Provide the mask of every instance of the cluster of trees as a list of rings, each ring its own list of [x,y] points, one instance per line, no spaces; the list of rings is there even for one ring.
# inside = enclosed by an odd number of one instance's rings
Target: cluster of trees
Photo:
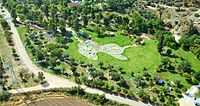
[[[0,86],[3,88],[5,88],[6,81],[5,74],[5,70],[3,66],[3,62],[1,61],[3,61],[1,57],[0,58]]]
[[[186,78],[186,79],[188,82],[189,83],[195,85],[197,85],[200,81],[199,74],[198,76],[199,72],[200,71],[194,70],[192,68],[192,67],[191,63],[187,60],[186,60],[181,57],[177,57],[175,58],[180,58],[181,61],[179,62],[173,60],[173,58],[165,57],[163,57],[160,65],[158,66],[157,71],[158,72],[170,72],[174,74],[179,74]]]
[[[188,6],[186,7],[192,6],[199,7],[199,5],[198,5],[200,2],[197,0],[181,0],[177,1],[171,0],[147,0],[147,5],[153,5],[153,3],[159,4],[157,3],[165,4],[171,6],[178,6],[176,7],[184,6]]]
[[[106,99],[105,95],[93,94],[87,93],[84,91],[85,90],[79,87],[74,87],[72,88],[71,88],[65,91],[67,92],[67,93],[74,96],[78,96],[82,98],[86,99],[90,102],[97,105],[116,105],[114,106],[121,105],[113,101]]]
[[[11,95],[9,92],[3,90],[5,90],[5,85],[7,81],[6,77],[5,76],[5,70],[3,66],[3,62],[1,61],[3,61],[1,57],[0,58],[0,88],[1,86],[0,95],[0,101],[8,101]]]
[[[183,35],[179,42],[182,48],[187,51],[192,51],[193,55],[194,53],[199,60],[200,58],[200,38],[199,34],[185,34],[187,35]]]
[[[66,32],[65,28],[67,23],[70,27],[71,27],[75,29],[75,31],[78,31],[83,25],[83,27],[87,26],[90,21],[93,21],[98,24],[99,27],[96,28],[97,32],[105,32],[105,30],[115,23],[114,27],[115,27],[122,30],[127,30],[129,33],[134,34],[145,32],[144,33],[150,32],[153,33],[155,29],[163,30],[163,24],[162,20],[156,18],[151,15],[145,15],[147,19],[144,19],[139,13],[134,11],[132,12],[127,13],[131,15],[127,16],[123,16],[115,13],[104,14],[104,11],[100,10],[95,10],[97,9],[93,8],[92,9],[93,3],[89,2],[77,7],[67,7],[62,5],[62,6],[57,5],[57,3],[51,3],[47,0],[47,1],[40,3],[39,9],[36,2],[32,2],[36,5],[29,5],[32,3],[30,2],[23,4],[19,4],[18,2],[10,1],[7,2],[6,5],[13,15],[16,16],[15,13],[16,14],[20,17],[21,21],[29,20],[29,22],[50,30],[56,34],[58,28],[59,29],[60,29],[62,33]],[[114,10],[118,12],[126,10],[120,8],[128,8],[132,7],[132,6],[135,1],[131,1],[129,0],[125,2],[116,2],[112,0],[105,1],[108,5],[108,9]],[[16,9],[16,13],[11,11]],[[95,2],[99,2],[101,1],[97,1]],[[119,8],[121,9],[116,9]]]
[[[25,34],[25,38],[24,41],[26,45],[27,48],[29,48],[33,56],[35,61],[39,61],[38,62],[41,66],[45,68],[49,68],[53,70],[55,73],[60,74],[62,73],[60,72],[65,70],[64,69],[62,70],[57,68],[57,66],[63,62],[65,62],[70,59],[68,55],[69,54],[63,53],[65,52],[63,51],[68,49],[67,43],[71,42],[71,38],[70,40],[71,34],[63,36],[60,33],[56,40],[56,42],[47,44],[44,42],[47,42],[47,39],[44,37],[45,35],[38,33],[35,31],[31,29]]]
[[[3,30],[10,30],[11,29],[9,25],[6,20],[1,17],[3,16],[0,16],[1,18],[0,17],[0,22],[2,26]]]
[[[0,101],[8,101],[10,98],[11,94],[9,92],[5,91],[0,91]]]
[[[167,46],[174,49],[178,49],[179,45],[178,44],[175,40],[174,36],[169,32],[164,31],[160,30],[157,30],[154,35],[154,38],[157,39],[158,43],[157,48],[159,53],[162,54],[162,53],[164,49],[162,49],[166,46]]]
[[[85,73],[85,75],[81,74],[78,74],[81,76],[76,76],[75,79],[76,82],[80,84],[84,84],[88,86],[100,89],[111,92],[113,92],[113,93],[129,97],[133,97],[135,95],[131,95],[132,91],[129,90],[129,86],[125,79],[120,75],[117,72],[114,68],[113,66],[109,65],[104,65],[104,63],[100,62],[99,65],[100,66],[102,70],[101,70],[100,71],[93,67],[93,65],[89,64],[80,63],[82,64],[80,66],[88,70],[88,74]],[[108,79],[104,74],[102,71],[103,70],[106,71],[110,70],[111,73],[109,74],[112,78],[111,79],[116,82],[115,83],[114,85],[111,85],[107,83]],[[77,73],[78,73],[78,70],[74,71]],[[122,70],[121,67],[120,70]],[[77,67],[76,65],[75,67]]]
[[[135,85],[136,83],[138,90],[139,88],[138,94],[139,98],[146,102],[150,102],[158,104],[163,104],[161,105],[168,104],[176,104],[175,99],[177,97],[181,97],[182,91],[185,91],[185,89],[179,80],[178,80],[173,83],[171,83],[171,81],[162,80],[161,78],[157,76],[154,77],[146,70],[145,69],[143,75],[137,74],[132,74],[132,75],[134,79]],[[145,89],[143,88],[148,89],[152,89],[149,91],[143,90]],[[149,92],[153,93],[151,94],[153,95],[149,95],[148,91]],[[154,96],[158,96],[160,98],[158,98]],[[172,99],[171,96],[173,96],[174,97]],[[173,95],[172,94],[173,91]]]
[[[1,17],[0,19],[0,23],[4,31],[4,36],[5,34],[6,39],[10,46],[13,46],[14,44],[14,42],[13,42],[11,34],[13,33],[10,32],[10,28],[11,29],[6,20]]]

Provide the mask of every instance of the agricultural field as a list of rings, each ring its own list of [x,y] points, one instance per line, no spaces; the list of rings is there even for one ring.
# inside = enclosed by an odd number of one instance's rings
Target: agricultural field
[[[51,103],[51,105],[54,104],[55,106],[60,105],[71,106],[69,105],[82,106],[90,106],[90,105],[81,101],[75,100],[77,99],[65,98],[44,98],[46,99],[37,100],[33,102],[26,105],[21,105],[24,106],[49,106]]]

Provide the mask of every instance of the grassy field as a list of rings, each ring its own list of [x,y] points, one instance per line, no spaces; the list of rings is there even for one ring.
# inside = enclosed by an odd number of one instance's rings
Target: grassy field
[[[117,36],[113,37],[108,37],[100,38],[97,36],[99,35],[93,32],[91,32],[87,30],[84,29],[82,30],[92,36],[93,40],[94,41],[102,45],[105,44],[111,43],[115,43],[119,45],[120,46],[125,46],[130,45],[135,43],[133,42],[132,42],[128,36],[124,36],[119,33],[120,32],[115,32],[115,35]]]

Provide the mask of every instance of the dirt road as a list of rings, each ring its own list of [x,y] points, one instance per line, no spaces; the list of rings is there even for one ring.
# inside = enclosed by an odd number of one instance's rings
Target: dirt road
[[[33,63],[29,57],[21,40],[16,28],[13,23],[12,20],[10,13],[4,8],[5,13],[4,11],[3,14],[1,9],[0,12],[1,15],[2,13],[4,17],[9,24],[11,28],[11,32],[13,33],[13,39],[15,43],[15,47],[22,61],[28,68],[31,71],[35,74],[36,74],[39,72],[43,72],[45,77],[45,79],[48,83],[50,85],[46,86],[43,86],[39,85],[34,87],[24,88],[22,89],[24,90],[18,89],[9,91],[12,93],[16,93],[32,91],[36,90],[47,89],[53,88],[68,87],[78,86],[79,85],[75,83],[66,79],[56,76],[46,72],[40,68],[38,67],[34,64]],[[129,98],[124,98],[119,96],[111,95],[113,94],[106,93],[100,90],[87,87],[84,85],[80,85],[86,92],[90,93],[105,94],[106,98],[122,103],[127,104],[133,106],[148,106],[148,104],[144,104],[144,103],[128,99]]]

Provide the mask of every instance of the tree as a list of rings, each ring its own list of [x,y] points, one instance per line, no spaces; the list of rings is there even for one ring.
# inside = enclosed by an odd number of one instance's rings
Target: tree
[[[121,88],[119,87],[116,88],[117,93],[120,93],[121,92]]]
[[[44,59],[43,53],[41,49],[37,48],[36,50],[35,48],[35,57],[37,60],[41,60]]]
[[[13,22],[16,22],[17,14],[15,9],[12,9],[11,11],[11,15],[13,19]]]
[[[2,0],[2,6],[4,6],[6,4],[7,0]]]
[[[169,57],[171,55],[172,51],[171,49],[167,49],[166,53]]]
[[[48,18],[49,16],[49,6],[46,2],[44,5],[43,11],[46,17]]]
[[[82,18],[83,16],[83,20],[84,26],[87,26],[88,24],[89,19],[88,19],[87,15],[83,15]]]
[[[162,34],[159,39],[159,41],[157,45],[158,52],[161,54],[163,48],[163,44],[164,36]]]
[[[42,81],[45,79],[43,72],[38,72],[38,78],[41,82]]]
[[[200,71],[198,71],[194,73],[194,77],[199,81],[200,81]]]
[[[150,96],[142,89],[138,92],[139,97],[142,99],[144,100],[142,101],[149,101],[150,100]]]
[[[8,101],[11,95],[9,92],[5,91],[0,91],[0,101]]]
[[[4,30],[10,30],[11,29],[9,25],[6,20],[2,19],[0,21],[2,26]]]
[[[35,0],[35,3],[37,7],[40,7],[42,4],[43,0]]]
[[[79,29],[79,21],[77,17],[73,20],[73,26],[72,26],[77,33]]]
[[[23,68],[22,68],[19,73],[19,75],[22,80],[22,81],[27,82],[27,80],[29,80],[31,76],[28,72],[28,70]]]
[[[191,68],[191,63],[187,61],[183,61],[179,63],[178,68],[179,71],[184,72],[191,73],[192,69],[191,70],[192,66]]]
[[[49,23],[49,28],[53,33],[55,35],[57,31],[57,25],[55,21],[56,20],[51,19]]]
[[[126,89],[127,86],[126,81],[124,79],[120,79],[119,83],[117,84],[121,87],[125,87]]]

